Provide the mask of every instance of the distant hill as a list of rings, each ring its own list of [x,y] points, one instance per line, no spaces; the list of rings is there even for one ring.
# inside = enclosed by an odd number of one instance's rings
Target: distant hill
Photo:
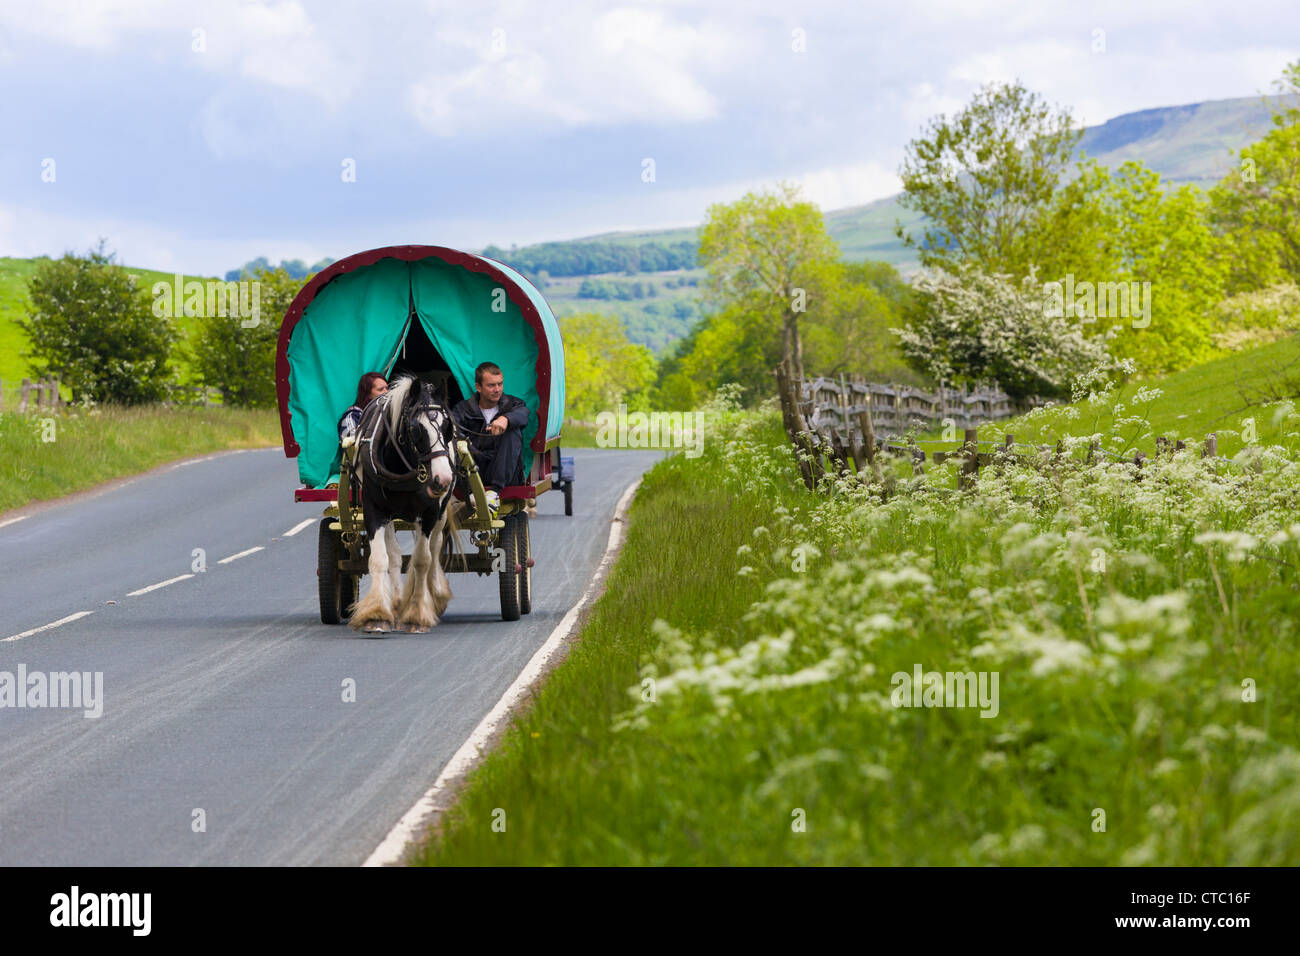
[[[1129,160],[1140,160],[1174,184],[1190,183],[1204,189],[1216,183],[1233,166],[1233,152],[1263,137],[1271,126],[1271,105],[1276,99],[1255,96],[1151,109],[1120,115],[1101,125],[1086,128],[1080,142],[1080,151],[1112,169]],[[877,259],[908,269],[915,267],[916,255],[894,236],[895,221],[901,219],[905,227],[918,225],[919,217],[900,208],[897,195],[860,206],[826,211],[827,229],[840,246],[845,260]],[[691,227],[668,230],[607,233],[568,240],[570,244],[592,243],[638,245],[648,243],[676,244],[697,239],[698,230]],[[536,247],[523,247],[510,253],[525,257]],[[566,244],[558,242],[546,244],[553,248]]]
[[[615,232],[507,249],[490,246],[483,252],[517,266],[539,284],[558,315],[594,310],[619,316],[630,338],[658,352],[685,334],[700,317],[697,296],[702,270],[689,266],[698,237],[697,226],[672,229]],[[1271,125],[1271,104],[1259,96],[1149,109],[1126,114],[1085,130],[1080,149],[1112,169],[1129,159],[1140,160],[1172,182],[1206,188],[1220,179],[1234,164],[1234,151],[1263,137]],[[918,226],[920,218],[901,209],[895,196],[860,206],[826,211],[827,228],[848,261],[871,259],[889,262],[906,272],[915,269],[917,257],[894,236],[895,221],[901,219],[906,227]],[[36,260],[0,259],[0,377],[7,389],[26,372],[26,362],[18,356],[26,341],[14,322],[23,312],[26,283]],[[327,259],[310,266],[296,260],[280,263],[294,275],[302,276],[334,261]],[[146,284],[172,276],[141,269],[132,269]],[[245,269],[270,264],[263,257],[230,272],[226,278],[237,278]]]

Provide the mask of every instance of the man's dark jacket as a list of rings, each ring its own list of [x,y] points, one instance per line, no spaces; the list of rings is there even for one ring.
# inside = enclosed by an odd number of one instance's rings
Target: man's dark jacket
[[[499,437],[488,434],[470,434],[469,439],[472,454],[479,467],[487,469],[484,475],[485,484],[504,486],[523,482],[522,449],[522,428],[528,423],[529,409],[520,398],[503,393],[497,407],[497,415],[504,415],[511,424]],[[452,409],[452,415],[459,426],[473,433],[487,432],[487,424],[478,406],[478,393],[471,398],[460,402]],[[506,453],[512,460],[499,459],[503,449],[510,449]]]
[[[461,427],[472,432],[486,432],[488,423],[484,419],[482,412],[479,407],[479,396],[476,392],[473,397],[461,401],[452,410],[453,417]],[[498,404],[497,414],[506,416],[511,429],[521,429],[527,425],[530,412],[523,400],[503,392]],[[479,436],[471,435],[471,444],[477,444],[484,439]]]

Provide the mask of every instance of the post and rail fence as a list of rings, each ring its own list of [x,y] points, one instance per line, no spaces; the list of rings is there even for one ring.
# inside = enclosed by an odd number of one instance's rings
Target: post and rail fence
[[[978,440],[978,424],[1011,418],[1045,402],[1035,399],[1017,404],[1001,390],[991,388],[926,390],[908,386],[883,385],[842,377],[838,380],[822,377],[803,381],[797,410],[808,432],[795,435],[795,449],[811,452],[814,460],[808,467],[800,463],[806,483],[815,488],[815,479],[832,469],[839,476],[860,475],[869,467],[878,483],[882,478],[879,455],[909,459],[914,477],[924,474],[927,461],[936,464],[959,460],[958,490],[973,490],[981,468],[1020,464],[1058,469],[1068,463],[1062,440],[1053,445],[1017,443],[1012,433],[1006,433],[999,442]],[[956,426],[964,436],[952,449],[927,451],[901,437],[918,419],[923,424]],[[1106,460],[1130,462],[1136,466],[1135,477],[1140,480],[1146,455],[1138,450],[1131,458],[1113,454],[1092,441],[1082,464],[1087,466]],[[1185,448],[1185,442],[1156,437],[1156,456],[1168,456]],[[1217,434],[1209,434],[1204,441],[1200,457],[1224,462],[1217,454]],[[789,381],[778,375],[780,387],[793,390]]]
[[[17,387],[8,385],[0,378],[0,413],[7,411],[23,414],[56,411],[67,408],[69,403],[60,395],[60,379],[55,376],[48,376],[34,382],[29,378],[23,378]],[[219,390],[209,386],[187,384],[170,386],[163,405],[176,406],[198,406],[211,407],[218,403],[213,400],[220,397]]]
[[[34,382],[29,378],[23,378],[16,392],[16,403],[11,410],[21,414],[47,410],[52,411],[62,408],[66,405],[60,394],[59,387],[60,383],[58,377],[47,377]],[[0,412],[6,411],[6,387],[4,381],[0,379]]]

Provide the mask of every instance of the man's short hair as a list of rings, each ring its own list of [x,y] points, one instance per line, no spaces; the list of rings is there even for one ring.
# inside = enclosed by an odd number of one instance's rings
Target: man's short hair
[[[483,362],[475,369],[475,383],[481,385],[484,373],[502,374],[500,367],[494,363],[490,362]]]

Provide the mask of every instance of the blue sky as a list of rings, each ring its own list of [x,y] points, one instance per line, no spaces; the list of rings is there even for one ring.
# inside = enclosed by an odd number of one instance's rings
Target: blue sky
[[[993,2],[962,0],[904,3],[630,2],[496,3],[120,0],[0,2],[0,110],[0,255],[28,256],[84,249],[104,235],[127,264],[217,274],[259,255],[310,260],[406,241],[474,248],[699,223],[710,203],[729,201],[783,178],[797,181],[827,211],[894,194],[903,148],[930,115],[957,110],[983,82],[1018,78],[1091,125],[1135,109],[1265,93],[1286,63],[1300,57],[1300,21],[1293,2]],[[641,178],[646,158],[655,160],[654,183]],[[355,183],[341,176],[346,160],[355,161]],[[54,182],[41,180],[52,158]]]

